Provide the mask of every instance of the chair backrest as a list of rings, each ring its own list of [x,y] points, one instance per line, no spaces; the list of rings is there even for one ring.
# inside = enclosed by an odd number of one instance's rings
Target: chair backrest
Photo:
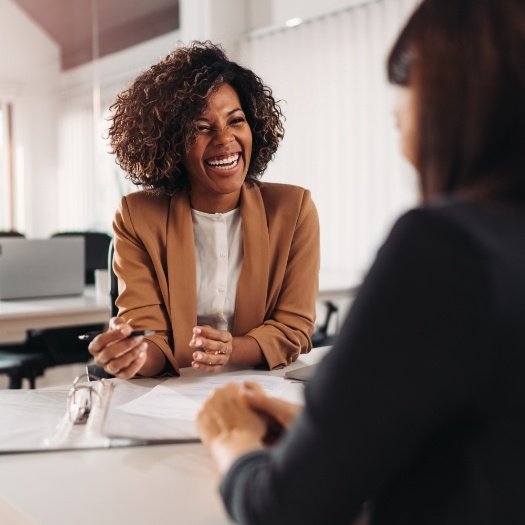
[[[118,309],[115,303],[118,296],[118,280],[113,268],[114,244],[113,238],[110,240],[107,255],[107,266],[109,273],[109,278],[110,288],[109,295],[111,315],[113,317],[118,315]],[[101,379],[114,377],[114,376],[105,371],[104,368],[94,364],[88,364],[86,368],[86,372],[88,376],[88,380],[92,381],[94,377]]]
[[[82,236],[85,240],[85,284],[94,284],[95,280],[94,275],[95,269],[108,269],[107,256],[109,247],[111,240],[111,236],[103,232],[79,231],[66,231],[53,234],[52,237],[67,236]]]
[[[0,230],[0,237],[25,237],[24,234],[14,230]]]
[[[116,300],[118,296],[118,280],[113,268],[114,245],[113,238],[109,245],[108,251],[107,266],[109,271],[110,285],[110,302],[111,316],[113,317],[118,315],[118,309],[116,305]]]

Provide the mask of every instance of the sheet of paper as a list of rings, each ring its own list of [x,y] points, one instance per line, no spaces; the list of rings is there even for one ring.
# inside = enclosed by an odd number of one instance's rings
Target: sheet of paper
[[[2,496],[0,496],[0,523],[4,524],[15,525],[36,525],[36,522],[34,521],[12,504],[6,499]]]
[[[269,396],[281,397],[289,387],[289,383],[281,377],[243,374],[239,376],[231,375],[215,375],[187,378],[180,377],[171,382],[158,385],[144,394],[128,402],[115,407],[129,414],[157,418],[166,418],[187,421],[194,421],[198,411],[203,403],[215,389],[232,382],[250,381],[259,383]]]
[[[158,385],[144,395],[120,406],[115,407],[130,414],[141,415],[158,418],[174,418],[189,421],[193,421],[200,406],[200,404],[190,398],[162,385]]]

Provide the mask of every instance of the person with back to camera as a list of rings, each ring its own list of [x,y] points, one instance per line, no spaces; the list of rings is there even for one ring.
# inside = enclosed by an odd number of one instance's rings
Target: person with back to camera
[[[319,229],[317,213],[308,190],[289,185],[258,182],[283,137],[282,113],[271,92],[253,72],[227,59],[221,48],[208,42],[195,42],[187,47],[180,47],[136,79],[132,86],[117,97],[109,135],[118,162],[133,182],[146,188],[123,198],[114,221],[114,269],[119,280],[118,317],[111,320],[109,329],[91,342],[89,349],[97,364],[118,377],[151,376],[190,365],[204,371],[220,371],[227,363],[244,366],[266,365],[269,369],[284,366],[312,348],[310,338],[314,325],[319,263]],[[154,335],[129,337],[132,329],[155,330]]]
[[[391,231],[361,287],[337,341],[306,388],[304,409],[269,397],[256,385],[228,385],[209,398],[197,419],[201,436],[224,476],[220,490],[228,510],[237,522],[245,524],[351,524],[366,502],[371,525],[512,525],[525,524],[525,271],[525,1],[519,0],[422,0],[398,38],[388,59],[388,75],[401,92],[396,112],[403,152],[417,169],[423,203],[400,218]],[[269,423],[273,419],[290,429],[271,449],[262,445]]]

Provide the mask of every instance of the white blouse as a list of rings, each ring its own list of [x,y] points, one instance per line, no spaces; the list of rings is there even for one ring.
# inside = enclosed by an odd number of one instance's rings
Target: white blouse
[[[239,208],[226,213],[209,214],[192,209],[193,228],[195,241],[196,257],[197,303],[197,320],[199,325],[207,324],[218,329],[232,331],[237,285],[243,258],[242,222]]]

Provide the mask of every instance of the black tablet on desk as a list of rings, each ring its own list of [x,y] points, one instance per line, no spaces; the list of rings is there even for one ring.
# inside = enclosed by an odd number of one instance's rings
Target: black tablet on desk
[[[317,368],[318,364],[316,364],[305,366],[292,370],[285,372],[285,378],[293,380],[304,381],[306,382],[311,380]]]

